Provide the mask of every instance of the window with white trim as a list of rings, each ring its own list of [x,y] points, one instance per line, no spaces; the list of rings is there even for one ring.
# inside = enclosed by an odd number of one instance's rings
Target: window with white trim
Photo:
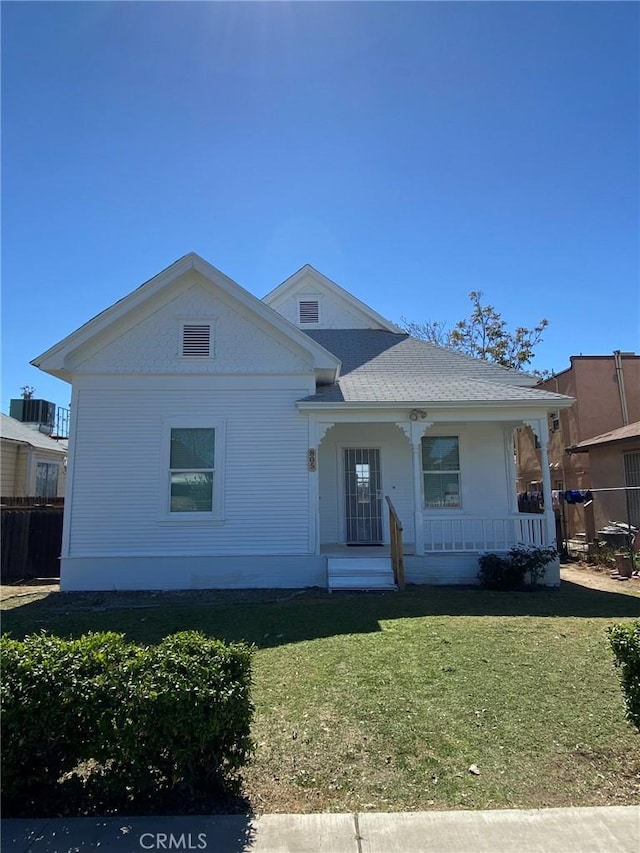
[[[181,332],[180,353],[182,357],[206,358],[211,356],[212,352],[212,330],[211,323],[207,322],[183,322],[181,325]]]
[[[422,440],[423,498],[425,509],[444,509],[461,508],[459,436],[424,436]]]
[[[215,449],[216,439],[216,428],[181,428],[170,428],[170,453],[169,468],[170,490],[169,513],[212,513],[214,509],[216,481]]]
[[[299,324],[319,324],[319,301],[316,299],[309,299],[307,300],[300,300],[298,304],[298,308]]]

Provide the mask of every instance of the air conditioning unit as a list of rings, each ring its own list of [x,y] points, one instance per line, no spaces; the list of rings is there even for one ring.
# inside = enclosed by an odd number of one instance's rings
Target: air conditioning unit
[[[10,402],[10,416],[20,422],[37,424],[48,429],[49,433],[52,431],[55,421],[55,413],[56,407],[54,403],[40,399],[12,399]]]

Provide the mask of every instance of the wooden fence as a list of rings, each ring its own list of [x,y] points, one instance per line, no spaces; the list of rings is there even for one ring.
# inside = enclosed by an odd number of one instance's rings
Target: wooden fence
[[[59,560],[61,551],[64,498],[47,499],[2,497],[0,501],[0,536],[2,541],[1,560],[1,582],[7,582],[38,577],[59,577]]]

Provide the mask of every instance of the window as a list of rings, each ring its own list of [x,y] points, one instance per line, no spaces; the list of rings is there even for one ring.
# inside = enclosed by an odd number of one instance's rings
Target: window
[[[301,300],[299,303],[299,320],[300,324],[317,324],[319,321],[319,304],[318,300]]]
[[[55,463],[46,463],[38,462],[36,468],[36,476],[35,497],[52,498],[57,496],[58,486],[58,477],[59,465]]]
[[[211,323],[182,323],[181,350],[182,357],[210,357],[211,353]]]
[[[424,508],[457,508],[461,507],[460,485],[459,440],[457,436],[422,437],[422,460],[424,491]]]
[[[640,487],[640,452],[631,452],[623,455],[626,487]],[[631,488],[627,493],[631,524],[637,527],[640,526],[640,490]]]
[[[212,513],[214,506],[215,468],[215,428],[172,428],[170,434],[170,513]]]

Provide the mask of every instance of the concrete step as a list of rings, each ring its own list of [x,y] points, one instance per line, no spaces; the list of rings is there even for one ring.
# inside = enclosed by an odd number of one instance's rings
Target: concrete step
[[[396,586],[394,580],[392,567],[390,558],[328,558],[327,563],[328,591],[339,590],[395,590]]]

